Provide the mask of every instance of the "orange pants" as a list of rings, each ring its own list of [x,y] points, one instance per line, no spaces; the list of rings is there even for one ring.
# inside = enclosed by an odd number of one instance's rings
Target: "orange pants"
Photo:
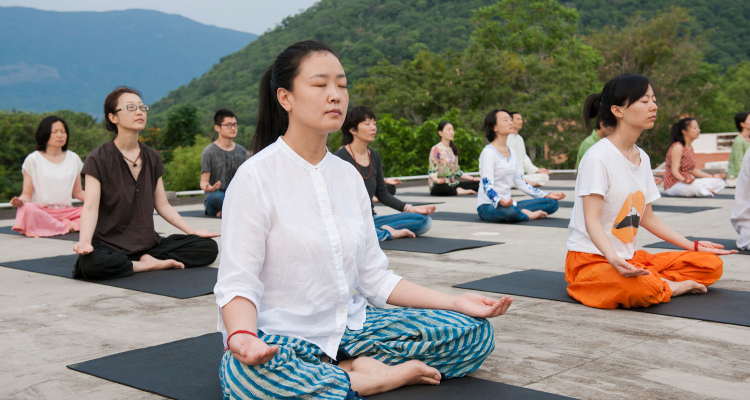
[[[642,307],[670,301],[672,294],[670,287],[661,277],[676,282],[690,280],[709,286],[718,280],[723,272],[723,261],[712,253],[684,251],[664,252],[655,255],[639,249],[628,262],[635,267],[647,269],[651,274],[634,277],[625,277],[607,262],[606,258],[600,255],[569,251],[566,260],[565,278],[568,284],[567,290],[570,296],[587,306],[606,309]]]

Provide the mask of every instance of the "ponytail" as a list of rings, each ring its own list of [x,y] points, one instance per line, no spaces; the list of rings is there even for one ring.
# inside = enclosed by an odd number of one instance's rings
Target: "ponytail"
[[[583,121],[587,131],[591,131],[591,119],[596,118],[598,123],[603,127],[617,127],[617,119],[611,111],[611,106],[616,106],[627,107],[637,101],[646,94],[650,85],[649,79],[642,75],[632,74],[616,76],[606,83],[601,93],[593,94],[586,99],[583,109]]]
[[[688,129],[690,125],[695,119],[687,117],[689,118],[684,118],[680,120],[676,123],[671,126],[670,133],[671,143],[680,142],[684,147],[686,144],[684,137],[683,131]]]
[[[454,154],[454,156],[458,157],[459,153],[459,148],[455,145],[453,141],[451,139],[450,144],[450,146]]]
[[[336,55],[330,47],[317,41],[303,41],[294,44],[283,50],[276,58],[274,62],[266,71],[261,79],[259,90],[259,103],[255,133],[251,145],[253,154],[256,154],[285,134],[288,128],[289,120],[288,114],[278,101],[277,92],[280,87],[293,92],[293,82],[300,70],[302,62],[312,53],[329,53]]]

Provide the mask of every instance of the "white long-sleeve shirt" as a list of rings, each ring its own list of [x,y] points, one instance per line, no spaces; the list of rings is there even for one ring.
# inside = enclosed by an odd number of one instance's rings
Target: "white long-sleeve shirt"
[[[750,150],[744,156],[739,174],[737,180],[734,209],[731,218],[731,222],[734,228],[740,236],[736,243],[738,248],[743,249],[750,249]]]
[[[477,205],[490,204],[497,208],[501,199],[506,199],[511,198],[511,186],[513,185],[525,193],[534,198],[541,198],[546,196],[550,193],[533,187],[524,181],[521,173],[518,169],[516,155],[513,149],[509,147],[509,157],[505,157],[498,152],[492,145],[487,145],[480,154],[479,161],[479,169],[481,180],[480,189],[477,198]],[[513,205],[517,204],[514,200]]]
[[[533,174],[537,172],[539,168],[535,166],[527,154],[524,139],[518,134],[509,134],[507,140],[506,145],[515,151],[516,155],[516,161],[520,174]]]
[[[226,343],[227,333],[220,309],[238,295],[253,302],[258,310],[258,329],[265,333],[301,338],[319,346],[330,358],[335,359],[340,341],[347,327],[355,331],[363,328],[367,302],[377,307],[382,307],[401,278],[388,269],[388,260],[379,246],[368,196],[361,177],[351,164],[328,153],[318,165],[309,164],[280,139],[249,159],[239,168],[226,193],[222,215],[222,253],[215,293],[219,309],[218,330],[222,332]]]

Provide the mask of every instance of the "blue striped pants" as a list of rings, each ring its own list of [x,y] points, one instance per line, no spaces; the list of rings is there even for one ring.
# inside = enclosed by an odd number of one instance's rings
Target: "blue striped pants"
[[[488,321],[449,311],[405,308],[395,309],[379,309],[368,307],[363,329],[358,331],[346,330],[340,342],[338,359],[365,357],[370,357],[389,365],[399,364],[411,360],[420,360],[440,371],[443,379],[462,376],[477,369],[494,348],[494,331]],[[323,351],[311,343],[300,339],[274,335],[265,335],[260,332],[260,338],[269,345],[279,345],[279,350],[272,360],[262,365],[247,366],[233,358],[230,351],[225,352],[221,362],[220,375],[224,399],[277,399],[300,398],[331,399],[356,399],[356,392],[352,391],[348,374],[339,367],[322,361]]]

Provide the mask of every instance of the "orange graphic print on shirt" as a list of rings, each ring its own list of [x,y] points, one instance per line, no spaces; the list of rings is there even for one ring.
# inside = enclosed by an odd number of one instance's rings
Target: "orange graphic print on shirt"
[[[633,243],[640,225],[640,221],[645,209],[645,195],[640,191],[628,195],[621,209],[616,218],[611,231],[613,235],[625,244]]]

